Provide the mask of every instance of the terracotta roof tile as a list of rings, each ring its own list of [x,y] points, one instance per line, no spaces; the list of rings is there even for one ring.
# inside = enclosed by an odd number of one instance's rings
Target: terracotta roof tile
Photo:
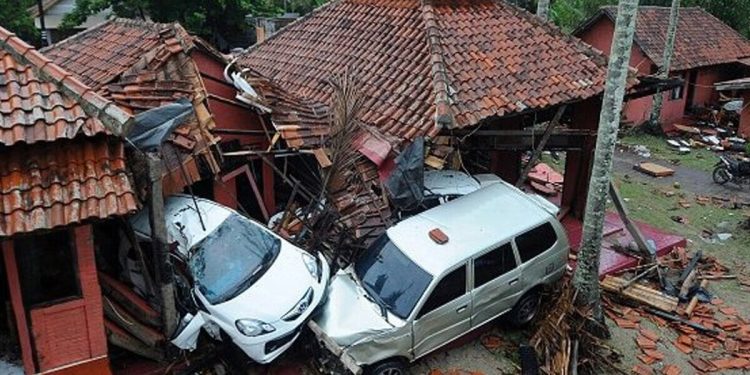
[[[42,50],[57,64],[75,73],[75,78],[92,87],[100,94],[115,103],[104,111],[121,110],[131,114],[135,114],[171,103],[183,98],[191,99],[196,114],[181,126],[188,130],[187,136],[173,139],[171,147],[178,152],[177,157],[172,150],[164,150],[166,160],[167,173],[177,176],[164,176],[174,191],[179,191],[186,185],[201,177],[190,174],[191,182],[183,179],[177,158],[197,171],[197,165],[189,158],[198,157],[205,161],[210,170],[215,172],[219,170],[218,162],[208,148],[219,140],[208,133],[215,127],[213,118],[208,110],[206,91],[197,66],[188,53],[194,46],[192,37],[178,24],[164,24],[119,18],[110,20]]]
[[[262,43],[245,51],[239,60],[242,65],[255,69],[292,94],[324,103],[329,103],[332,92],[327,80],[349,69],[358,78],[368,106],[361,116],[363,121],[398,139],[410,139],[422,135],[435,136],[442,127],[469,127],[489,117],[502,116],[528,109],[538,109],[599,94],[603,89],[605,70],[603,57],[577,40],[566,36],[553,26],[544,23],[519,8],[495,0],[438,0],[428,1],[406,0],[335,0],[287,27]]]
[[[675,46],[675,51],[671,66],[673,71],[685,70],[700,67],[734,62],[743,57],[750,57],[750,42],[736,31],[706,11],[698,7],[680,8],[679,21]],[[670,7],[643,6],[639,8],[635,38],[635,42],[652,61],[658,66],[662,65],[664,47],[666,43],[666,36],[670,11]],[[593,21],[604,14],[614,21],[617,11],[616,7],[605,7],[600,14],[593,17]],[[590,21],[586,25],[594,23]]]
[[[125,168],[123,144],[104,135],[93,138],[81,137],[71,140],[62,140],[31,145],[18,145],[0,150],[3,160],[0,164],[0,237],[42,229],[48,229],[94,218],[105,218],[115,215],[126,215],[138,209],[136,198]]]
[[[0,27],[0,84],[0,237],[42,229],[47,229],[91,219],[127,214],[137,208],[134,192],[125,169],[122,143],[110,135],[133,119],[115,107],[107,100],[97,95],[87,86],[13,35]]]

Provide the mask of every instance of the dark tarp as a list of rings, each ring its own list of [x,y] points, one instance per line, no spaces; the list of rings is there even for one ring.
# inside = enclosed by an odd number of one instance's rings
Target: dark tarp
[[[388,191],[395,206],[400,209],[405,210],[412,209],[418,206],[424,200],[424,137],[419,137],[400,154],[395,160],[395,167],[385,184]]]
[[[193,115],[193,104],[188,100],[183,98],[174,103],[149,110],[136,115],[134,124],[131,130],[127,135],[127,139],[139,149],[146,152],[153,152],[158,151],[163,143],[177,127],[184,123],[188,117]]]

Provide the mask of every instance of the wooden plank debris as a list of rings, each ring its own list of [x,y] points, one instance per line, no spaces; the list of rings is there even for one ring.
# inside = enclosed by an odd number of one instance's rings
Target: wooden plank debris
[[[675,174],[675,170],[654,163],[648,162],[644,162],[635,165],[634,169],[640,172],[650,175],[654,177],[666,177],[671,176]]]
[[[633,300],[663,311],[672,312],[676,311],[679,301],[676,297],[672,297],[652,288],[639,284],[633,284],[624,290],[621,288],[628,283],[628,280],[621,278],[607,275],[601,282],[602,288],[606,291],[618,294]]]

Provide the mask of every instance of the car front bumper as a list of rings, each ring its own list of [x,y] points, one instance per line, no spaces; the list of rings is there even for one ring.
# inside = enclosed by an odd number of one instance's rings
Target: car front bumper
[[[314,314],[327,298],[328,286],[330,279],[330,267],[323,257],[319,255],[322,260],[322,275],[320,281],[312,285],[314,293],[312,304],[303,314],[293,321],[288,322],[281,320],[272,323],[276,330],[268,334],[257,337],[247,337],[235,331],[232,338],[234,343],[247,355],[254,361],[261,364],[265,364],[270,363],[291,347],[299,336],[301,331]]]

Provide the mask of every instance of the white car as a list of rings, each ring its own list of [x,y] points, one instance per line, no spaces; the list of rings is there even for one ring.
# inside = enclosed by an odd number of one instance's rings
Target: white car
[[[263,226],[226,207],[205,199],[197,199],[197,205],[190,196],[171,196],[164,202],[169,242],[177,245],[177,252],[191,278],[195,304],[198,308],[196,315],[188,314],[172,342],[180,348],[191,350],[196,347],[198,335],[202,327],[214,338],[222,337],[217,332],[223,331],[241,350],[258,363],[269,363],[290,347],[299,335],[301,329],[324,297],[329,279],[329,266],[322,255],[316,257],[296,247]],[[141,241],[150,238],[148,211],[143,210],[131,219],[131,223]]]

